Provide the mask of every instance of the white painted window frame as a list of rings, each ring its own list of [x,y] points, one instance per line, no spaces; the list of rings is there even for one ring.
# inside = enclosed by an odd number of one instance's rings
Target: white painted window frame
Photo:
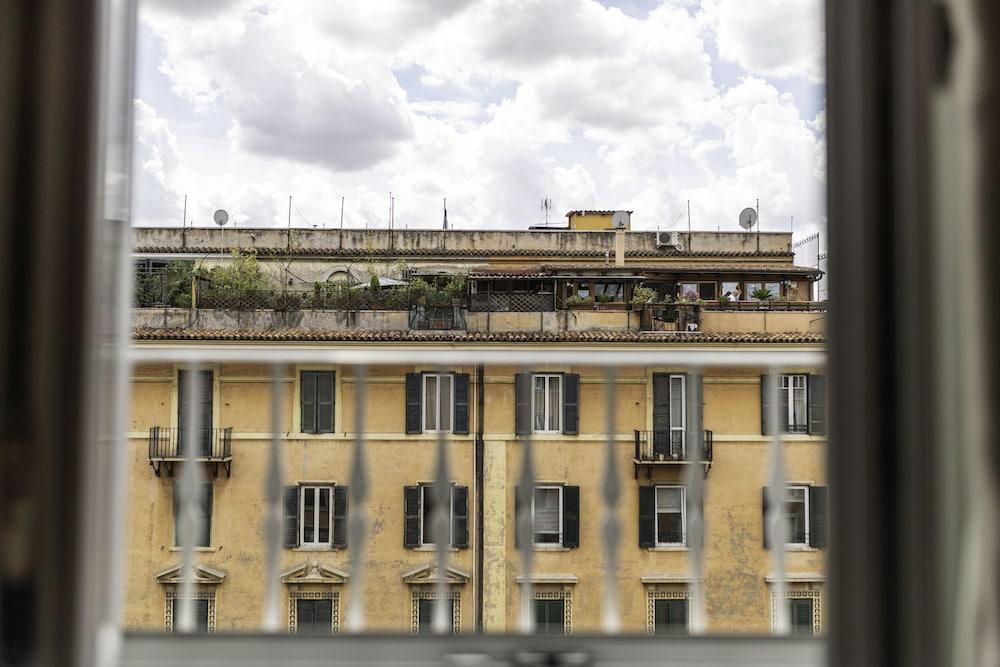
[[[533,433],[542,434],[562,433],[563,424],[564,382],[564,373],[531,373],[531,380],[531,424]],[[554,414],[556,422],[556,428],[535,429],[536,412],[535,391],[536,379],[544,379],[543,399],[544,403],[542,407],[545,425],[550,425],[553,407],[550,400],[550,384],[553,378],[556,378],[559,386],[558,401]]]
[[[333,545],[334,513],[334,485],[319,485],[299,484],[299,543],[301,548],[308,549],[331,549]],[[329,541],[318,541],[319,531],[319,490],[327,490],[329,494],[329,524],[328,529]],[[313,522],[314,540],[307,542],[305,538],[305,518],[306,496],[309,491],[313,493],[314,507]]]
[[[781,374],[779,390],[785,393],[787,400],[787,411],[785,418],[784,430],[797,433],[801,430],[808,430],[809,422],[808,385],[808,374],[797,373],[793,374]],[[802,424],[796,424],[794,420],[794,401],[796,394],[801,391],[803,397],[804,411]],[[795,388],[795,379],[802,379],[802,387]]]
[[[682,485],[671,484],[667,485],[656,485],[654,494],[655,514],[654,525],[655,539],[657,546],[682,546],[687,544],[686,488]],[[681,542],[673,542],[661,541],[659,535],[659,526],[658,517],[661,512],[659,505],[659,495],[658,489],[679,489],[681,494]]]
[[[423,373],[421,380],[422,387],[421,391],[422,401],[421,417],[422,431],[428,433],[452,433],[454,429],[455,413],[455,373]],[[440,422],[441,390],[441,378],[447,378],[450,384],[449,413],[449,424],[447,428],[440,428],[441,424],[435,424],[436,428],[430,428],[427,422],[427,410],[428,378],[436,378],[436,403],[435,420]]]
[[[564,532],[563,499],[564,485],[542,484],[533,486],[532,495],[531,515],[532,519],[532,542],[534,546],[545,547],[562,546],[563,542]],[[558,499],[558,540],[555,542],[538,542],[535,538],[538,533],[536,526],[535,515],[535,502],[536,492],[540,490],[556,490]]]
[[[668,446],[672,443],[674,432],[680,432],[681,455],[686,457],[687,411],[687,379],[686,375],[680,374],[670,374],[668,378],[669,388],[670,432]],[[680,415],[675,415],[673,409],[674,380],[680,381],[680,392],[681,400]],[[674,419],[679,417],[679,425],[674,425],[678,421]]]
[[[809,546],[811,525],[810,524],[810,509],[809,505],[810,485],[794,484],[790,484],[786,486],[786,497],[785,499],[786,505],[789,501],[789,491],[799,489],[803,490],[804,501],[803,499],[805,522],[804,538],[802,542],[796,542],[790,541],[786,542],[786,546],[799,547]],[[789,537],[791,537],[791,531],[789,531]]]

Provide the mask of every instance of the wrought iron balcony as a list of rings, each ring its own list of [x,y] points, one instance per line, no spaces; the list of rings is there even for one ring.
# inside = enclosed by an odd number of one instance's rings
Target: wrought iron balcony
[[[231,474],[232,452],[232,427],[224,428],[204,428],[197,431],[194,441],[189,448],[186,429],[155,426],[150,428],[148,437],[149,459],[155,475],[159,477],[163,468],[172,478],[174,463],[190,459],[207,462],[216,478],[220,465],[225,469],[228,478]]]
[[[651,475],[652,466],[661,465],[699,463],[704,465],[707,473],[713,458],[713,431],[704,430],[699,454],[689,457],[688,452],[688,432],[679,430],[634,430],[634,453],[635,475],[637,479],[640,466],[646,466],[647,475]]]

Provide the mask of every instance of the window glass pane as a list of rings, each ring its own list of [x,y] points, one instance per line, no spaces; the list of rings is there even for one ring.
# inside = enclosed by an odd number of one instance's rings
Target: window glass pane
[[[329,486],[318,489],[319,498],[318,517],[318,543],[330,543],[330,514],[331,510],[330,499],[330,490]]]
[[[534,430],[539,431],[545,430],[546,423],[545,416],[545,378],[540,376],[534,376],[534,383],[533,409],[534,415]]]
[[[740,283],[738,282],[722,282],[720,295],[724,296],[728,295],[732,301],[742,300],[742,293],[739,287]]]
[[[802,487],[790,487],[787,492],[786,513],[789,525],[788,543],[802,544],[806,542],[807,536],[806,489]]]
[[[424,377],[425,387],[424,405],[425,413],[425,430],[437,430],[438,399],[437,376],[428,375]]]
[[[303,487],[301,491],[303,495],[303,509],[302,518],[303,534],[302,539],[303,543],[315,543],[315,511],[316,507],[315,498],[315,489],[312,487]]]
[[[445,600],[425,599],[418,600],[418,634],[429,634],[433,633],[433,626],[435,609],[440,603],[446,606],[446,616],[449,620],[448,634],[454,634],[454,601],[450,599]]]
[[[580,298],[586,298],[590,297],[590,282],[577,282],[576,293]]]
[[[814,634],[813,618],[813,600],[809,598],[793,598],[789,600],[790,607],[789,612],[792,636],[810,636]]]
[[[548,424],[547,429],[554,431],[559,430],[560,426],[561,403],[560,398],[560,393],[561,377],[548,377],[548,391],[549,395],[548,406]]]
[[[555,543],[559,542],[560,522],[560,496],[559,489],[542,488],[534,490],[534,522],[535,542],[542,543]]]
[[[204,633],[208,632],[209,604],[209,600],[205,599],[196,599],[192,601],[194,609],[195,631],[200,633]],[[181,604],[181,600],[175,597],[172,602],[172,609],[173,621],[172,632],[178,632],[178,621]]]
[[[664,599],[654,601],[655,635],[682,636],[687,634],[688,622],[688,601],[683,599]]]
[[[807,398],[805,386],[805,376],[796,376],[792,399],[792,424],[797,427],[804,429],[807,424]]]
[[[681,283],[680,288],[679,297],[691,301],[697,300],[699,298],[698,285],[697,283]]]
[[[771,292],[772,297],[776,299],[780,297],[782,293],[781,286],[781,282],[768,282],[763,285]]]
[[[433,526],[435,513],[437,509],[432,486],[422,486],[422,524],[423,528],[421,541],[425,544],[434,544]]]
[[[717,285],[713,282],[704,282],[699,284],[699,297],[704,300],[712,300],[716,299],[716,293]]]
[[[451,416],[452,408],[452,376],[446,375],[440,377],[439,381],[440,385],[440,417],[438,422],[440,430],[451,430],[452,426],[452,420]]]

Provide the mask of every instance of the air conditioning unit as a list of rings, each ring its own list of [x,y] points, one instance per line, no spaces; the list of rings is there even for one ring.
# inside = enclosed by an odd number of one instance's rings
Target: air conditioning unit
[[[658,230],[656,238],[656,245],[661,248],[665,247],[669,247],[679,251],[683,249],[683,244],[681,239],[680,232],[674,231],[663,232]]]

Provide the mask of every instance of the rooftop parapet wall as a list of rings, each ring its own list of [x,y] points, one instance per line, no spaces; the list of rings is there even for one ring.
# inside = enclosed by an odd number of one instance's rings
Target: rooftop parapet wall
[[[567,230],[527,231],[492,230],[312,230],[188,228],[133,228],[133,249],[137,252],[160,253],[185,253],[216,252],[221,248],[255,248],[261,251],[308,255],[353,252],[363,254],[425,255],[430,254],[465,256],[472,254],[483,256],[512,254],[602,256],[606,253],[615,256],[615,231],[571,231]],[[682,251],[657,246],[657,232],[625,232],[625,254],[663,255],[667,256],[694,253],[784,253],[791,255],[791,234],[784,232],[680,232]]]

